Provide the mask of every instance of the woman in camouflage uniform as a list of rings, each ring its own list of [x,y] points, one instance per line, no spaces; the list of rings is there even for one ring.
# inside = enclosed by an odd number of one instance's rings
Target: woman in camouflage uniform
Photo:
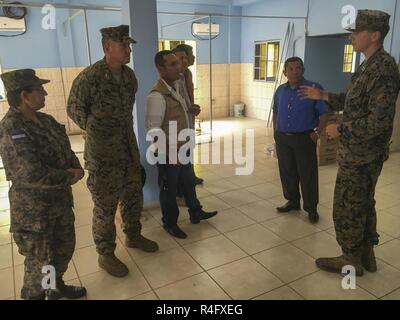
[[[24,284],[20,294],[23,299],[45,299],[47,294],[47,299],[78,298],[86,295],[85,288],[66,285],[62,278],[67,269],[75,248],[75,238],[72,190],[71,186],[84,177],[84,171],[72,150],[64,126],[60,124],[52,117],[38,111],[44,107],[46,92],[42,86],[50,81],[39,79],[31,68],[2,74],[1,78],[7,91],[7,96],[10,109],[0,123],[0,154],[4,164],[7,180],[13,182],[9,192],[11,220],[11,231],[20,253],[25,256],[25,269]],[[49,284],[43,280],[45,276],[42,272],[44,266],[53,266],[55,283],[50,282],[48,287],[42,284]]]

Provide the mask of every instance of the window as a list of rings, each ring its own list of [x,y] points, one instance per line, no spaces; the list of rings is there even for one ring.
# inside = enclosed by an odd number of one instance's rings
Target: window
[[[183,40],[160,40],[159,43],[159,50],[171,50],[173,49],[180,44],[185,44],[185,41]]]
[[[345,45],[344,49],[344,53],[343,72],[346,73],[353,73],[355,72],[356,58],[357,56],[355,51],[354,53],[354,49],[352,45]]]
[[[254,75],[254,80],[259,81],[275,81],[277,76],[279,61],[279,55],[280,47],[279,42],[256,42],[255,45]]]
[[[0,101],[6,100],[6,99],[5,89],[2,81],[0,78]],[[0,64],[0,76],[2,73],[2,69]]]
[[[193,47],[193,52],[196,57],[196,41],[186,40],[159,40],[159,50],[171,50],[173,49],[180,44],[187,44]],[[196,66],[197,58],[194,65],[189,67],[192,73],[193,77],[194,88],[196,89],[197,87],[197,68]]]

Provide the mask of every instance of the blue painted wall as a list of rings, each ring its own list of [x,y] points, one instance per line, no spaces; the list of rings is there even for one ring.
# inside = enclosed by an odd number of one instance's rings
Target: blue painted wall
[[[26,17],[27,33],[21,36],[8,38],[4,37],[0,37],[0,58],[2,62],[3,68],[15,68],[38,67],[54,67],[59,66],[60,62],[57,41],[57,32],[54,30],[44,31],[41,27],[41,19],[43,18],[40,9],[28,9],[28,16]],[[3,35],[8,35],[8,33],[0,33]]]
[[[44,16],[39,8],[29,8],[26,19],[27,27],[27,34],[13,38],[6,38],[0,37],[0,57],[4,68],[16,68],[33,67],[37,68],[54,67],[78,67],[87,66],[89,63],[83,13],[78,15],[64,27],[63,23],[71,16],[75,14],[78,10],[56,9],[57,30],[42,30],[41,21]],[[221,35],[213,41],[213,63],[240,63],[241,33],[241,19],[217,17],[211,20],[220,24]],[[90,50],[93,62],[102,58],[103,54],[101,46],[101,36],[99,31],[102,27],[121,24],[122,18],[121,12],[103,11],[87,11]],[[232,14],[241,15],[241,8],[221,5],[183,4],[163,1],[158,3],[157,11],[180,12],[193,13],[198,12]],[[194,39],[191,33],[191,23],[163,29],[163,25],[189,20],[190,16],[175,16],[159,15],[159,37],[166,39],[183,39],[187,40]],[[72,0],[56,0],[49,3],[62,3],[97,5],[120,7],[121,0],[84,1]],[[197,41],[198,60],[200,64],[209,62],[209,46],[208,41]],[[30,54],[26,56],[26,51],[21,48],[29,48]],[[40,3],[44,0],[33,0],[32,2]],[[133,29],[133,36],[139,31]],[[208,18],[203,21],[208,22]]]
[[[72,20],[64,30],[63,23],[69,17],[76,13],[76,10],[60,9],[56,9],[56,16],[57,26],[56,30],[44,30],[41,26],[41,22],[44,16],[41,12],[41,8],[29,8],[26,20],[27,30],[26,34],[16,37],[10,38],[0,37],[0,58],[4,68],[24,68],[28,67],[39,68],[86,66],[89,64],[87,51],[86,38],[83,19],[83,13]],[[99,11],[88,11],[89,40],[92,53],[93,61],[100,59],[103,55],[100,40],[101,39],[99,31],[102,27],[121,24],[121,12]],[[49,3],[68,3],[96,5],[120,6],[120,0],[94,1],[63,1],[57,0]],[[30,2],[42,3],[44,1],[39,0],[35,0]]]
[[[343,73],[344,46],[349,43],[349,40],[341,38],[307,38],[305,57],[305,66],[306,70],[305,77],[310,80],[320,83],[325,89],[331,92],[343,92],[349,83],[352,75],[351,73]]]
[[[106,11],[87,11],[90,50],[92,58],[92,63],[93,63],[103,58],[103,52],[101,42],[101,35],[99,30],[104,27],[111,26],[116,26],[122,23],[122,12]],[[75,61],[75,66],[84,66],[89,65],[86,48],[87,44],[86,39],[86,35],[84,29],[84,18],[82,13],[77,17],[75,18],[71,24],[71,32],[74,43]],[[120,0],[103,1],[99,1],[86,1],[87,4],[98,5],[106,5],[118,7],[121,5]],[[79,3],[81,1],[73,1]]]
[[[396,7],[396,0],[384,0],[380,1],[372,0],[334,0],[310,0],[309,17],[308,26],[301,20],[295,20],[295,33],[296,45],[293,54],[304,58],[307,70],[305,75],[313,80],[321,82],[328,90],[341,91],[346,87],[350,80],[351,74],[342,73],[343,55],[343,47],[347,40],[343,40],[324,38],[325,39],[311,37],[305,38],[305,31],[310,36],[322,36],[346,33],[342,26],[342,17],[343,19],[342,7],[346,5],[352,5],[357,9],[377,9],[385,11],[392,15],[391,21],[392,29],[385,41],[385,47],[399,62],[400,56],[400,4]],[[242,63],[254,63],[254,42],[257,41],[277,39],[283,41],[287,24],[290,19],[261,19],[257,21],[253,19],[242,19],[242,38],[241,59]],[[242,15],[292,16],[303,17],[307,16],[308,0],[270,0],[260,2],[242,7]]]
[[[229,19],[225,17],[213,17],[211,22],[220,24],[220,34],[212,43],[213,50],[212,57],[213,63],[219,64],[234,63],[240,63],[241,19],[237,18]],[[183,22],[191,20],[192,16],[158,14],[159,36],[160,39],[171,40],[196,40],[197,48],[197,63],[202,64],[206,64],[210,62],[209,53],[209,41],[198,40],[192,36],[191,29],[192,21],[174,26],[169,25]],[[237,7],[209,5],[195,4],[180,4],[162,1],[158,3],[158,12],[202,13],[233,14],[241,15],[241,9]],[[209,23],[208,17],[197,22]],[[229,54],[229,47],[232,49]]]
[[[385,41],[385,49],[391,52],[394,57],[399,61],[400,51],[400,25],[399,21],[400,15],[400,10],[398,6],[396,11],[396,0],[337,0],[333,1],[329,0],[311,0],[310,2],[309,35],[311,36],[333,34],[343,33],[345,32],[342,27],[342,20],[344,16],[342,13],[343,6],[348,5],[352,5],[357,9],[373,9],[385,11],[391,15],[391,30]],[[394,25],[395,19],[396,15],[396,26]]]
[[[305,19],[297,19],[265,18],[261,19],[247,18],[242,18],[242,37],[241,59],[242,63],[254,63],[254,43],[257,41],[280,40],[282,47],[288,23],[292,22],[295,24],[293,41],[290,46],[291,50],[289,55],[296,55],[303,58],[305,50]],[[277,17],[281,16],[300,17],[306,17],[307,11],[306,1],[300,0],[270,0],[249,5],[242,8],[242,14],[248,16],[268,16]],[[296,39],[295,48],[293,51],[293,43]]]
[[[0,37],[0,58],[4,68],[76,66],[85,66],[89,64],[86,46],[86,40],[82,14],[76,17],[67,28],[65,34],[61,26],[67,17],[74,14],[76,10],[57,9],[57,30],[43,30],[40,23],[43,16],[39,9],[29,9],[27,20],[28,31],[25,35],[13,38]],[[254,59],[254,42],[262,40],[283,40],[287,24],[290,19],[253,19],[227,18],[213,18],[213,22],[219,23],[221,27],[221,34],[213,43],[213,63],[252,63]],[[396,59],[400,60],[400,5],[396,6],[396,0],[339,0],[335,1],[325,0],[310,0],[310,14],[308,28],[308,35],[312,36],[342,33],[341,23],[343,15],[341,11],[343,6],[349,4],[353,5],[358,9],[364,8],[379,9],[389,12],[392,16],[392,29],[385,42],[385,48],[390,51]],[[158,11],[181,12],[205,12],[230,14],[306,17],[308,0],[275,0],[261,1],[241,7],[235,7],[227,5],[228,1],[207,1],[208,5],[198,0],[184,1],[189,3],[178,3],[174,0],[163,0],[158,2]],[[100,59],[103,55],[101,46],[99,29],[105,26],[121,24],[121,12],[88,11],[89,32],[90,46],[93,61]],[[160,15],[159,20],[159,36],[163,38],[176,39],[193,39],[190,30],[190,23],[169,28],[161,32],[161,25],[187,20],[189,16],[170,16]],[[292,20],[296,22],[295,29],[296,47],[294,54],[304,57],[305,47],[305,24],[303,20]],[[121,6],[121,0],[53,0],[46,2],[68,3],[96,5]],[[198,63],[209,63],[208,41],[198,41]],[[44,0],[33,0],[30,2],[41,2]],[[221,5],[212,5],[212,3],[221,3]],[[29,55],[25,54],[29,49]]]

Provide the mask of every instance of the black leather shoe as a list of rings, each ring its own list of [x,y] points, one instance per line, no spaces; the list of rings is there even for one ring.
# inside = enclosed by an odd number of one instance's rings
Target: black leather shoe
[[[55,290],[48,290],[47,292],[47,296],[48,300],[58,300],[63,298],[72,299],[78,299],[86,296],[87,293],[86,288],[82,287],[65,285],[63,281],[57,284],[57,289]]]
[[[204,179],[202,179],[196,176],[195,179],[195,185],[203,185],[204,181]]]
[[[164,228],[168,233],[174,237],[182,239],[186,239],[187,238],[187,234],[184,232],[176,225],[177,226],[169,227],[164,226]]]
[[[318,223],[319,219],[319,214],[316,212],[311,212],[313,213],[309,213],[309,221],[313,224],[314,224]]]
[[[300,204],[297,203],[295,204],[289,201],[283,206],[276,208],[278,212],[283,213],[284,213],[296,210],[300,210]]]
[[[195,214],[193,214],[191,215],[190,220],[192,224],[199,224],[201,220],[206,220],[211,218],[218,214],[218,211],[208,212],[206,212],[202,210]]]

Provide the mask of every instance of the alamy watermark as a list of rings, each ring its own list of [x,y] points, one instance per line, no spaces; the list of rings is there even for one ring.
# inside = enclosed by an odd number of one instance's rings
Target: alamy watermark
[[[42,274],[44,274],[45,275],[42,280],[42,288],[45,290],[56,290],[56,270],[54,266],[50,265],[47,265],[42,267]]]
[[[254,170],[254,129],[247,129],[244,136],[242,131],[236,131],[222,137],[223,143],[223,148],[221,148],[221,137],[214,137],[212,144],[203,144],[200,149],[200,155],[197,164],[210,164],[210,148],[211,150],[211,164],[237,165],[236,175],[251,175]],[[168,138],[164,131],[159,128],[149,130],[145,139],[152,143],[146,152],[146,158],[148,163],[152,165],[161,164],[184,164],[194,163],[195,133],[194,129],[184,129],[177,133],[177,121],[169,121]],[[245,140],[245,148],[242,147]]]
[[[47,4],[41,8],[41,13],[46,16],[44,16],[41,21],[41,25],[44,30],[55,30],[56,28],[56,9],[53,5],[49,4]]]
[[[342,274],[345,275],[342,280],[342,288],[345,290],[356,290],[356,270],[354,266],[350,265],[347,265],[342,268]]]
[[[341,12],[344,16],[341,21],[343,30],[344,29],[355,28],[356,19],[357,13],[357,9],[352,5],[345,5],[344,7],[343,5]]]

